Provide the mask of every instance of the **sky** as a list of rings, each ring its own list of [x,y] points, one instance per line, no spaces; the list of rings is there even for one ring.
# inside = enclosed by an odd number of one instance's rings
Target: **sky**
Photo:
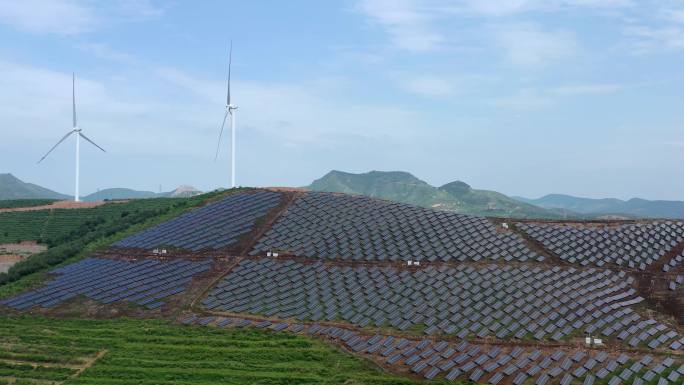
[[[214,159],[225,102],[228,45],[233,42],[232,99],[237,106],[237,183],[244,186],[304,186],[333,169],[351,172],[403,170],[436,186],[460,179],[474,187],[534,198],[553,192],[582,196],[684,200],[684,0],[444,0],[138,1],[23,0],[0,3],[0,171],[64,193],[74,193],[74,138],[64,141],[43,163],[35,164],[71,127],[71,75],[75,71],[78,121],[85,135],[107,150],[107,154],[81,142],[81,191],[87,193],[113,186],[164,192],[185,183],[206,191],[230,184],[230,143],[225,131],[218,158]]]

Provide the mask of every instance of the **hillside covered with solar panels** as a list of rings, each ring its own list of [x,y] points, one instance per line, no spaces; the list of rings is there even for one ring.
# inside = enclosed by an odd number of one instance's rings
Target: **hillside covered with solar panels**
[[[248,189],[225,194],[180,215],[127,233],[104,249],[50,270],[44,281],[0,299],[0,314],[109,317],[128,316],[168,320],[180,326],[213,332],[224,329],[265,330],[275,334],[314,337],[408,380],[504,384],[663,385],[684,383],[684,223],[679,221],[541,221],[483,217],[442,211],[356,195],[277,189]]]

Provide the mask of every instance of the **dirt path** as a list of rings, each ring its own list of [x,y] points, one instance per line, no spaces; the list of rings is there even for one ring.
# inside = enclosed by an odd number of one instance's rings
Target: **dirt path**
[[[92,208],[103,205],[110,202],[103,201],[91,202],[58,201],[48,205],[34,206],[26,207],[10,208],[0,209],[0,213],[11,212],[36,211],[42,210],[57,209],[69,209],[88,208]],[[118,202],[125,202],[123,201],[115,201]]]
[[[71,378],[75,378],[79,376],[87,369],[93,366],[98,360],[102,358],[108,353],[108,349],[104,349],[100,351],[94,356],[94,357],[86,361],[85,364],[78,369],[77,372],[72,375]]]

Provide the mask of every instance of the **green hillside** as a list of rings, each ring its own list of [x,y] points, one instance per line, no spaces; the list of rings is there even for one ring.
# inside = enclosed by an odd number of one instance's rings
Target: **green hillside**
[[[398,377],[383,372],[369,362],[345,353],[319,340],[286,333],[241,329],[224,329],[209,327],[185,327],[158,320],[75,320],[24,317],[1,317],[0,340],[0,384],[90,384],[95,385],[112,384],[121,385],[158,384],[181,385],[268,384],[274,385],[301,384],[337,385],[384,384],[413,384],[426,383]]]
[[[0,200],[27,199],[69,199],[70,197],[31,183],[27,183],[22,181],[11,174],[8,173],[4,174],[0,174]]]
[[[399,202],[468,214],[479,215],[524,218],[560,218],[568,215],[558,210],[546,209],[513,199],[503,194],[493,191],[472,189],[468,184],[460,181],[452,182],[440,187],[435,187],[406,172],[392,172],[372,171],[367,173],[357,174],[336,171],[332,171],[314,182],[308,187],[314,191],[339,192],[364,195],[391,200]]]

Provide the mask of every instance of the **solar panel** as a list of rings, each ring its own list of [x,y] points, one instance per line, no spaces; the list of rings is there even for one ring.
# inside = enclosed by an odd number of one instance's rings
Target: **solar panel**
[[[268,211],[278,206],[283,197],[282,193],[267,191],[250,191],[229,195],[217,201],[151,228],[135,234],[113,244],[114,247],[148,249],[160,247],[174,247],[193,251],[208,250],[215,250],[231,246],[237,242],[241,235],[248,233],[258,219],[266,215]]]
[[[40,288],[5,300],[0,303],[19,310],[25,310],[35,306],[50,308],[79,295],[104,303],[111,303],[124,300],[152,309],[160,308],[163,304],[162,300],[179,293],[183,292],[194,276],[208,270],[213,261],[192,262],[181,260],[162,262],[150,260],[132,261],[101,258],[88,258],[52,271],[57,277]]]

